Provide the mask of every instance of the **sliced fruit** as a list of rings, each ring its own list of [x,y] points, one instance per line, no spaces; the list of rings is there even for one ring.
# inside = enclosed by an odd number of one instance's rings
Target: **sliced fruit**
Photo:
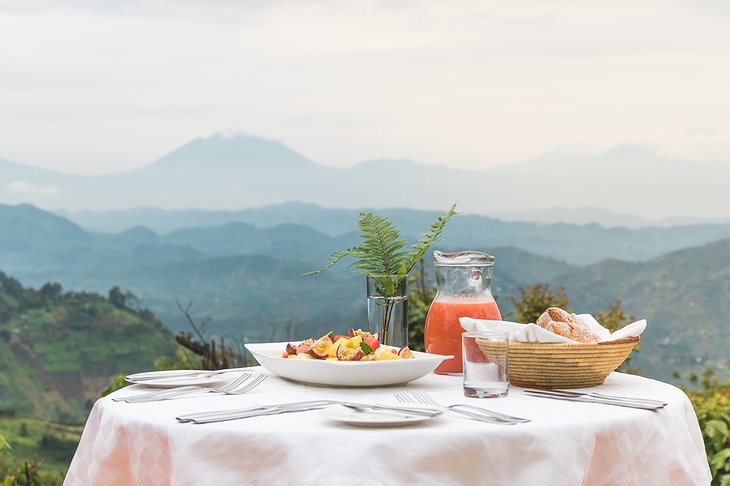
[[[376,337],[376,340],[378,335],[377,333],[374,334],[367,331],[363,331],[362,329],[353,330],[355,329],[351,328],[347,331],[351,338],[352,337],[359,336],[363,339],[367,338],[368,337]]]
[[[324,353],[325,354],[317,352],[314,348],[310,348],[307,353],[309,355],[317,359],[326,359],[328,356],[328,354]]]
[[[350,339],[346,337],[342,337],[338,339],[337,339],[329,349],[327,354],[331,357],[336,357],[337,348],[340,346],[346,345],[346,344],[349,340]]]
[[[396,360],[403,359],[395,353],[396,350],[391,350],[395,352],[389,352],[387,349],[381,348],[381,352],[377,354],[375,359],[378,361],[387,360]]]
[[[409,346],[404,346],[398,350],[397,355],[404,359],[408,359],[413,358],[413,355],[411,351],[408,347]]]
[[[330,335],[326,335],[315,342],[308,351],[308,354],[318,359],[326,359],[329,355],[328,351],[333,345]]]
[[[364,355],[363,351],[359,348],[352,348],[345,346],[339,346],[337,349],[337,358],[342,361],[357,361],[361,360]]]
[[[374,337],[368,337],[363,339],[363,342],[367,345],[374,351],[380,347],[380,344],[378,340]]]
[[[297,348],[290,343],[289,342],[286,346],[286,352],[289,354],[297,354]]]

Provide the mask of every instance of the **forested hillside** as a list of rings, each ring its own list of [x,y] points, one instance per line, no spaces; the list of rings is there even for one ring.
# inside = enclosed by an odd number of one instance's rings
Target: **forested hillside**
[[[113,287],[107,299],[97,294],[82,292],[64,292],[60,284],[49,283],[36,290],[24,287],[15,279],[0,272],[0,386],[0,415],[20,415],[65,422],[77,422],[83,420],[92,402],[109,382],[111,377],[123,372],[150,369],[158,356],[173,354],[175,346],[172,335],[149,311],[137,308],[133,297]]]

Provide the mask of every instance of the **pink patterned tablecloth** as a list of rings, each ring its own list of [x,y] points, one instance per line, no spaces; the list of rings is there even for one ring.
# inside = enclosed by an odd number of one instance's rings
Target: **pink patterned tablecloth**
[[[442,403],[468,402],[534,420],[530,423],[511,426],[487,424],[450,414],[420,424],[393,428],[362,428],[329,421],[318,411],[279,415],[205,425],[179,424],[174,417],[183,413],[323,398],[367,402],[393,402],[392,387],[353,389],[309,386],[273,377],[247,395],[192,398],[133,405],[104,398],[95,403],[65,482],[65,486],[90,485],[310,485],[333,484],[360,485],[384,484],[443,485],[591,485],[595,486],[664,485],[709,485],[710,476],[697,419],[686,395],[674,386],[645,378],[614,373],[598,390],[608,393],[655,398],[670,404],[656,412],[596,404],[567,402],[528,397],[518,388],[512,388],[508,397],[489,400],[465,399],[461,392],[461,378],[431,374],[408,385],[422,388]],[[115,396],[138,393],[131,387],[116,392]]]

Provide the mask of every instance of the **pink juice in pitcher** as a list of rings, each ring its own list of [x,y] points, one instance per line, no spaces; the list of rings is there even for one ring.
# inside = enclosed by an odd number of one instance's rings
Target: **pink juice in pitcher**
[[[435,265],[438,291],[429,309],[425,324],[424,339],[426,352],[438,354],[454,355],[453,359],[445,360],[434,372],[442,374],[462,374],[461,335],[464,331],[459,321],[459,317],[469,317],[477,319],[501,320],[501,314],[491,292],[491,276],[494,258],[482,252],[469,251],[445,254],[434,250]]]

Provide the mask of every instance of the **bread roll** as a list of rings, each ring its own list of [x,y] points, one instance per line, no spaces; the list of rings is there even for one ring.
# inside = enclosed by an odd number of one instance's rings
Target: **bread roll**
[[[575,341],[583,343],[595,343],[599,341],[599,337],[588,328],[575,314],[569,313],[562,309],[555,307],[548,308],[537,320],[536,324],[555,334],[563,336]]]

